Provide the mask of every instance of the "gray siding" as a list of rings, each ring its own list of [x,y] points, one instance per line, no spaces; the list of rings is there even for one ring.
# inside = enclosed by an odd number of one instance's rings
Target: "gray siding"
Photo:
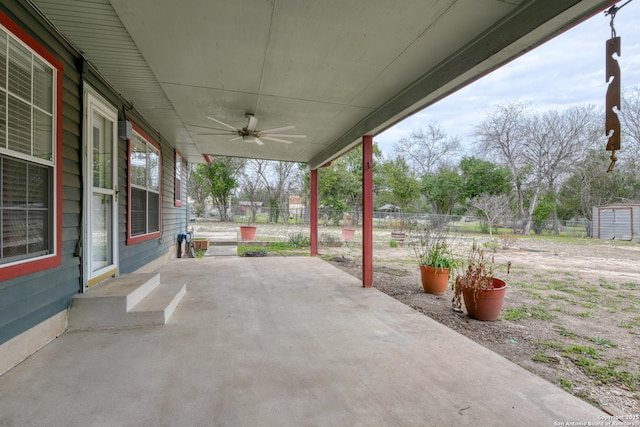
[[[178,233],[186,230],[186,203],[181,207],[174,207],[174,175],[175,161],[174,148],[165,140],[160,138],[157,132],[146,126],[136,116],[128,115],[126,117],[140,127],[149,137],[154,138],[154,142],[160,145],[162,166],[161,194],[162,206],[161,238],[130,245],[126,245],[127,227],[126,219],[127,213],[127,142],[122,140],[119,144],[119,174],[118,179],[121,190],[121,196],[119,200],[120,270],[121,274],[129,273],[138,269],[171,251],[174,256],[177,252],[176,242]],[[186,194],[186,188],[183,181],[183,194]]]
[[[63,83],[62,158],[62,183],[63,210],[62,223],[62,253],[60,266],[13,279],[0,282],[0,344],[29,329],[68,307],[71,296],[78,292],[80,285],[80,260],[74,255],[80,231],[79,214],[81,210],[80,160],[80,103],[77,99],[79,76],[75,68],[75,56],[57,37],[48,31],[42,20],[35,16],[21,2],[6,0],[0,5],[1,10],[62,62],[64,67]]]
[[[88,84],[119,109],[121,117],[123,107],[128,108],[127,102],[89,67],[80,67],[80,55],[51,29],[23,0],[3,0],[0,9],[62,62],[64,67],[63,84],[62,140],[62,179],[62,251],[61,266],[7,280],[0,281],[0,345],[67,308],[73,295],[80,291],[82,284],[81,259],[75,255],[80,244],[82,217],[82,109],[83,81]],[[162,166],[162,231],[161,238],[133,245],[126,245],[127,181],[127,142],[119,139],[118,154],[118,184],[121,191],[119,201],[119,258],[121,274],[129,273],[170,252],[175,257],[177,234],[186,229],[186,203],[181,207],[174,207],[174,150],[170,143],[163,139],[138,116],[132,111],[127,113],[128,118],[139,126],[161,146]],[[183,194],[186,194],[186,183],[183,179]]]

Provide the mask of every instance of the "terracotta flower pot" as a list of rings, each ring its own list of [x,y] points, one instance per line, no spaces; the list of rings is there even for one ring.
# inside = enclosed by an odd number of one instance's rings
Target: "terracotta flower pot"
[[[194,246],[196,250],[207,250],[209,245],[209,243],[207,239],[195,239],[194,242]]]
[[[355,229],[349,228],[342,228],[342,240],[346,242],[350,242],[353,240],[355,233]]]
[[[257,227],[255,226],[240,226],[240,230],[241,238],[242,241],[253,241],[255,237]]]
[[[493,321],[497,319],[500,313],[504,301],[507,285],[503,280],[497,278],[493,278],[493,288],[484,290],[475,291],[471,288],[464,287],[462,291],[465,307],[469,316],[477,320],[486,321]]]
[[[429,266],[420,265],[421,277],[424,292],[439,295],[444,294],[448,286],[449,282],[450,269],[437,268]]]

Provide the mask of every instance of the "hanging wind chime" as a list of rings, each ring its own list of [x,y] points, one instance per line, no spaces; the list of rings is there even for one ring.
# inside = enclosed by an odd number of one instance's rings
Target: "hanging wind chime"
[[[621,73],[619,64],[617,58],[621,56],[621,38],[616,35],[614,24],[614,20],[617,12],[632,0],[629,0],[619,7],[614,5],[605,12],[605,16],[611,16],[610,26],[611,28],[611,37],[606,43],[606,80],[608,84],[606,95],[605,133],[608,138],[606,150],[611,152],[610,158],[611,162],[606,172],[611,172],[617,160],[616,151],[620,150],[620,122],[618,114],[620,110],[621,88]]]

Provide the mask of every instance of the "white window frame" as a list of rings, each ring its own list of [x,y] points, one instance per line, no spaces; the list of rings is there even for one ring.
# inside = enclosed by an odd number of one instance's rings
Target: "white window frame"
[[[135,184],[131,175],[132,169],[132,150],[133,140],[129,139],[127,160],[129,175],[128,179],[127,230],[127,244],[134,244],[160,237],[162,230],[162,159],[160,146],[157,144],[138,127],[134,124],[132,124],[134,138],[146,144],[145,145],[147,155],[145,157],[146,164],[145,181],[145,185]],[[133,222],[132,207],[132,190],[136,189],[145,191],[146,202],[145,207],[145,214],[147,218],[145,232],[133,234],[132,229]],[[150,230],[148,218],[149,216],[149,193],[154,193],[158,195],[158,230]],[[157,171],[158,177],[157,190],[154,190],[150,182],[149,169],[149,152],[153,152],[157,153],[158,159]]]
[[[175,150],[175,165],[174,169],[175,173],[174,180],[174,207],[182,207],[184,198],[184,161],[182,156],[178,150]]]

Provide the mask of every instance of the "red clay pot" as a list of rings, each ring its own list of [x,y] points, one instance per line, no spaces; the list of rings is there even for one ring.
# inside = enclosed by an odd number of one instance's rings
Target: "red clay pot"
[[[449,282],[450,269],[446,268],[437,268],[430,266],[426,266],[420,265],[421,277],[424,292],[439,295],[444,294],[448,286]]]
[[[355,233],[355,229],[347,228],[342,228],[342,240],[346,242],[350,242],[353,240]]]
[[[242,241],[253,241],[255,237],[256,231],[256,226],[240,226],[240,230],[241,238]]]
[[[466,310],[470,318],[483,321],[495,321],[498,317],[502,308],[506,291],[507,285],[503,280],[497,278],[493,278],[493,289],[479,290],[476,292],[470,288],[463,288],[463,296]]]
[[[209,245],[209,244],[208,240],[194,239],[194,246],[196,250],[207,250]]]

